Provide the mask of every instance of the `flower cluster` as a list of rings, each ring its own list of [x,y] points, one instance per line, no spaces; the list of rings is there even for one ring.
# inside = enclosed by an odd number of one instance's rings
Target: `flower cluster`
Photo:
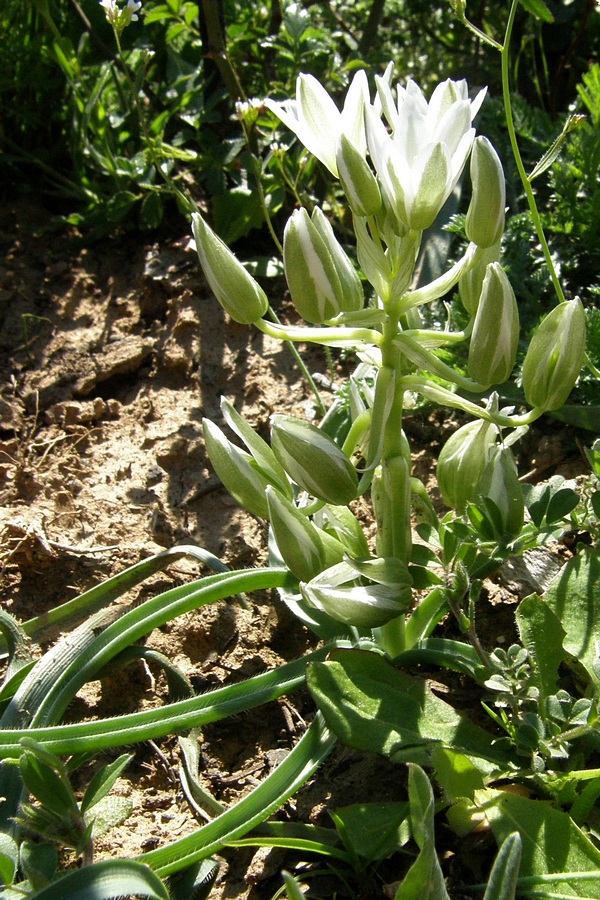
[[[322,209],[296,209],[284,229],[283,265],[292,301],[307,327],[276,325],[266,318],[269,303],[262,288],[197,213],[192,220],[199,259],[215,296],[232,318],[278,338],[354,349],[375,374],[375,389],[352,394],[352,425],[342,448],[315,427],[286,416],[273,416],[270,448],[227,403],[222,409],[227,422],[247,446],[247,452],[232,444],[214,423],[204,422],[207,451],[220,479],[243,505],[270,523],[273,549],[299,581],[297,604],[311,618],[319,612],[358,628],[384,628],[386,651],[400,652],[402,642],[390,636],[410,601],[412,538],[410,521],[412,496],[420,490],[411,474],[411,454],[401,421],[408,398],[416,392],[440,404],[463,410],[475,419],[449,440],[439,457],[438,479],[445,502],[461,512],[475,504],[488,515],[490,535],[501,541],[517,534],[523,524],[524,502],[510,446],[537,416],[563,403],[579,375],[585,352],[585,320],[580,301],[562,304],[545,318],[531,343],[523,369],[523,389],[533,410],[520,416],[499,408],[495,393],[484,406],[466,399],[463,393],[480,394],[511,378],[520,341],[517,297],[500,262],[506,198],[504,173],[497,153],[486,137],[477,137],[473,123],[486,94],[485,88],[471,100],[466,82],[447,80],[437,86],[428,101],[417,84],[393,85],[391,64],[377,82],[373,100],[364,70],[354,75],[341,109],[312,75],[299,75],[295,99],[264,102],[339,182],[352,213],[358,260],[367,288]],[[468,244],[460,260],[428,284],[415,287],[415,273],[423,234],[435,221],[468,164],[472,191],[464,225]],[[463,330],[424,328],[419,308],[449,294],[455,286],[470,321]],[[377,528],[375,559],[348,504],[369,489]],[[467,351],[467,376],[446,363],[439,349],[463,344]],[[514,429],[506,439],[501,431]]]
[[[104,8],[107,21],[115,30],[120,35],[125,28],[133,21],[137,21],[138,17],[137,13],[141,8],[142,5],[141,0],[127,0],[127,5],[123,8],[119,7],[117,0],[100,0],[100,5]]]

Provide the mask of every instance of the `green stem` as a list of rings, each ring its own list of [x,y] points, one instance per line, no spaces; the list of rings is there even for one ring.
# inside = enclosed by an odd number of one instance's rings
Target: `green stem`
[[[512,150],[517,168],[527,199],[530,211],[556,295],[561,303],[566,301],[552,258],[546,239],[529,177],[525,171],[517,140],[510,97],[509,54],[513,27],[517,8],[519,4],[518,0],[512,0],[505,35],[504,45],[501,49],[501,64],[502,86],[505,115]]]

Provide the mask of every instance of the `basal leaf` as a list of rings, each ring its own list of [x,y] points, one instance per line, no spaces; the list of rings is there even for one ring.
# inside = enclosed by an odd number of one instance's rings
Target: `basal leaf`
[[[600,550],[592,548],[583,548],[577,556],[570,560],[548,590],[545,599],[547,604],[561,622],[566,635],[563,642],[564,649],[584,666],[597,691],[600,687],[600,667],[598,663],[600,651]]]
[[[519,896],[528,897],[527,887],[539,897],[584,898],[588,900],[600,899],[600,852],[572,820],[568,814],[540,800],[528,799],[506,791],[487,790],[478,795],[480,807],[485,813],[497,841],[501,844],[516,831],[521,835],[522,853],[518,884]],[[547,877],[556,875],[556,879]]]
[[[310,665],[307,676],[308,685],[330,728],[347,744],[359,749],[374,751],[397,761],[427,761],[432,747],[440,744],[504,768],[508,758],[494,745],[492,736],[455,711],[451,706],[434,695],[425,682],[401,673],[379,655],[370,651],[348,650],[334,653],[329,661]]]

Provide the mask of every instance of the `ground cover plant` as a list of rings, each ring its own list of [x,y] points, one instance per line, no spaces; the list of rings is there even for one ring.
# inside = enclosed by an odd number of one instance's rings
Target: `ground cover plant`
[[[525,490],[518,479],[513,449],[537,417],[562,409],[584,366],[598,376],[585,348],[586,320],[581,298],[565,299],[541,226],[527,173],[521,176],[557,295],[557,304],[543,316],[523,355],[519,411],[501,406],[500,393],[516,367],[519,337],[519,305],[500,261],[506,199],[502,165],[492,144],[472,128],[485,92],[469,97],[465,81],[443,81],[427,99],[413,81],[403,85],[389,66],[372,94],[362,69],[353,77],[341,112],[313,76],[299,76],[295,101],[267,104],[339,183],[352,218],[361,275],[337,239],[321,207],[295,210],[284,231],[283,264],[293,305],[308,325],[283,325],[271,319],[266,293],[197,212],[192,220],[200,262],[216,296],[233,319],[288,342],[313,342],[356,352],[361,362],[320,428],[279,411],[273,418],[269,446],[224,398],[221,413],[245,450],[208,418],[204,424],[206,445],[215,470],[235,499],[270,526],[271,566],[228,573],[212,554],[182,545],[137,564],[54,611],[20,625],[5,613],[1,622],[9,663],[2,689],[2,875],[7,896],[113,896],[121,894],[168,897],[207,896],[217,868],[212,856],[225,846],[281,846],[323,857],[339,874],[339,888],[359,896],[373,889],[382,861],[405,852],[391,896],[437,898],[475,891],[487,897],[538,896],[596,897],[600,891],[595,805],[599,787],[597,723],[598,536],[600,449],[591,436],[589,478],[577,488],[559,479]],[[173,663],[136,643],[143,635],[192,609],[269,588],[324,642],[317,650],[283,667],[198,696]],[[121,754],[76,797],[70,779],[91,754],[174,733],[180,734],[184,790],[193,808],[209,810],[210,820],[191,835],[130,860],[93,862],[94,837],[120,816],[109,791],[129,759]],[[260,785],[229,809],[207,795],[198,780],[197,729],[306,685],[319,710],[292,752]],[[406,801],[331,809],[334,828],[266,820],[317,771],[337,741],[389,757],[407,777]],[[476,620],[482,581],[504,561],[558,537],[567,527],[586,539],[551,585],[521,601],[515,616],[517,640],[507,648],[486,648]],[[143,658],[163,669],[171,698],[164,707],[92,722],[59,724],[79,688],[108,669]],[[438,514],[423,484],[411,475],[410,447],[402,426],[406,408],[420,397],[470,417],[442,448],[436,476],[449,513]],[[429,282],[414,284],[422,233],[431,227],[468,162],[472,191],[464,220],[465,252]],[[440,864],[436,834],[443,816],[459,840],[475,827],[491,829],[498,844],[497,858],[482,880],[449,885]],[[197,557],[216,573],[149,599],[120,616],[107,603],[181,556]],[[459,711],[439,697],[419,669],[455,673],[481,691],[483,715]],[[83,617],[85,621],[36,661],[27,643]],[[370,542],[352,508],[362,496],[371,496],[377,534]],[[443,297],[451,306],[442,328],[425,325],[420,314]],[[494,45],[502,60],[509,126],[508,66],[515,2],[503,42]],[[72,848],[84,864],[62,875],[55,845]],[[283,875],[288,897],[302,895],[297,878]],[[552,164],[560,139],[540,167]]]

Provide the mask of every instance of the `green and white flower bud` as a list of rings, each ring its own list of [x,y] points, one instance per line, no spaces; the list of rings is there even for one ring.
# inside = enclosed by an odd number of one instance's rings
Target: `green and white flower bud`
[[[264,519],[268,519],[268,509],[265,490],[269,483],[268,479],[254,467],[252,457],[228,440],[220,428],[208,419],[203,419],[203,426],[206,449],[215,472],[225,487],[239,504],[255,515]]]
[[[477,496],[477,488],[480,480],[490,461],[494,444],[498,432],[493,424],[484,420],[477,420],[468,423],[453,433],[443,446],[438,459],[437,468],[437,480],[444,502],[448,507],[458,510],[462,509]]]
[[[468,239],[481,247],[490,247],[499,241],[504,229],[506,198],[505,178],[501,162],[493,146],[486,137],[480,136],[475,139],[471,155],[470,169],[473,191],[469,208],[467,212],[465,226]]]
[[[251,324],[261,319],[268,309],[268,298],[260,286],[236,258],[226,245],[204,221],[199,214],[192,214],[192,228],[199,260],[210,287],[221,305],[234,321],[243,324]]]
[[[558,409],[565,403],[580,373],[585,358],[586,331],[585,312],[580,300],[564,302],[553,309],[543,320],[532,338],[524,361],[522,380],[526,399],[531,406],[550,411]]]
[[[302,582],[300,586],[303,597],[309,604],[326,613],[334,619],[359,628],[373,628],[380,627],[405,612],[410,606],[412,598],[410,575],[401,584],[373,583],[361,584],[360,572],[350,562],[343,562],[326,570],[306,584]]]
[[[470,342],[468,362],[468,371],[471,378],[478,383],[487,386],[502,383],[508,379],[515,365],[519,336],[519,317],[516,299],[508,278],[499,263],[495,262],[487,266]]]
[[[493,449],[489,462],[480,480],[477,490],[477,497],[492,500],[499,512],[500,518],[500,530],[497,537],[513,537],[519,534],[524,524],[524,500],[514,457],[511,450],[505,446],[497,445]]]
[[[311,521],[292,504],[280,495],[271,487],[267,487],[266,492],[268,507],[268,515],[277,546],[285,564],[299,581],[309,581],[326,569],[324,545],[318,530]],[[339,558],[343,558],[343,547]]]
[[[358,311],[364,306],[364,294],[358,273],[336,239],[332,227],[320,209],[316,206],[311,219],[304,208],[295,211],[289,219],[284,232],[284,261],[285,273],[292,300],[299,314],[309,323],[319,325],[343,312]]]
[[[491,246],[482,250],[480,257],[471,269],[458,280],[458,289],[461,302],[472,319],[477,311],[488,263],[500,261],[501,245],[499,241]]]
[[[335,506],[345,506],[356,497],[358,488],[358,478],[356,470],[349,459],[330,437],[316,427],[291,416],[276,415],[271,418],[271,446],[277,458],[287,473],[299,487],[318,499]]]
[[[382,200],[378,182],[364,155],[343,132],[338,145],[336,156],[339,178],[352,212],[357,215],[365,217],[377,214],[381,208]]]

